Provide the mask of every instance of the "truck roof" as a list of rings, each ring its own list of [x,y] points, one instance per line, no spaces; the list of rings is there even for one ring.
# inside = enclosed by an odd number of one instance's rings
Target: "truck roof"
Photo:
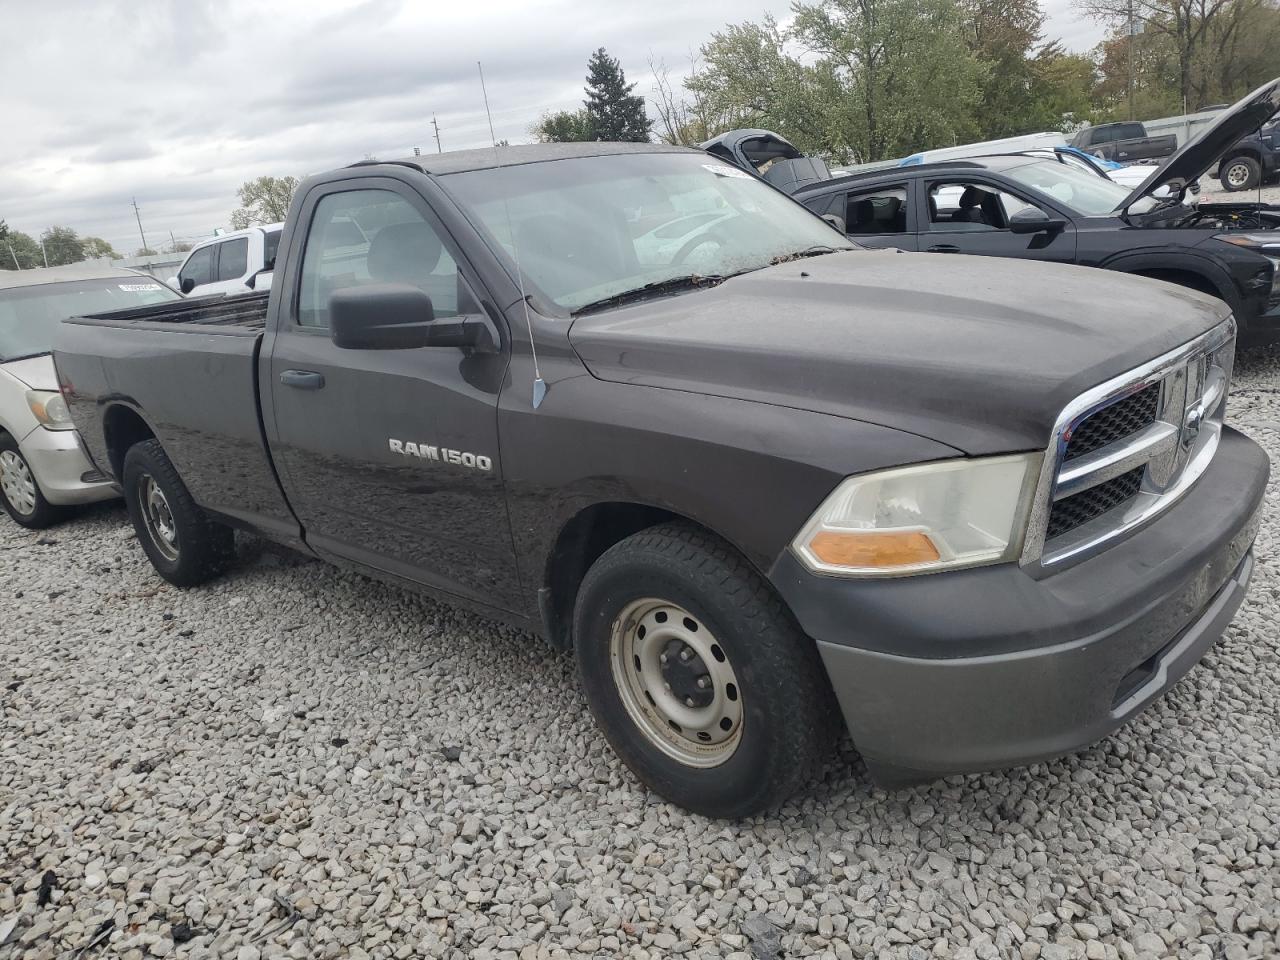
[[[134,271],[97,262],[84,262],[62,266],[24,270],[0,270],[0,289],[5,289],[54,283],[121,277],[136,277],[143,276],[149,280],[155,280],[151,276]]]
[[[693,148],[654,143],[612,142],[569,142],[505,146],[455,151],[387,160],[367,160],[354,163],[352,167],[388,163],[410,166],[428,174],[441,175],[573,158],[642,153],[698,153],[703,152]]]

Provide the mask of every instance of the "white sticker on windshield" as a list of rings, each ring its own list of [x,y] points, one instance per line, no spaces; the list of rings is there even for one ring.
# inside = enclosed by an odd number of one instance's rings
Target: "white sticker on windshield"
[[[160,283],[133,283],[131,284],[119,284],[117,285],[120,290],[130,292],[157,291],[161,289]]]
[[[704,169],[721,176],[746,179],[753,179],[752,175],[743,170],[722,164],[703,164]]]

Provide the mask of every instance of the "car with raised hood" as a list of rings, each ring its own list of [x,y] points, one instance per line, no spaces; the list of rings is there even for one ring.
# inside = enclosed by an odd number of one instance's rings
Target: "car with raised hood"
[[[1231,309],[1245,338],[1273,341],[1280,332],[1280,206],[1256,201],[1188,203],[1193,185],[1245,134],[1262,126],[1280,109],[1279,78],[1259,88],[1225,112],[1131,190],[1055,159],[1020,154],[987,156],[878,171],[805,186],[793,195],[806,207],[841,224],[848,237],[863,245],[935,253],[1017,258],[1096,267],[1155,278],[1220,297]]]
[[[232,563],[232,528],[245,528],[304,552],[478,610],[575,654],[586,701],[608,743],[645,784],[684,807],[712,816],[746,816],[781,803],[822,764],[843,724],[877,780],[889,784],[1025,763],[1093,744],[1157,699],[1214,644],[1245,595],[1269,463],[1258,445],[1223,423],[1236,327],[1223,301],[1148,280],[1080,268],[861,249],[761,179],[704,152],[653,144],[537,144],[364,163],[305,180],[289,210],[272,291],[81,317],[62,324],[55,356],[60,382],[94,462],[122,486],[141,546],[160,575],[181,587],[204,583]],[[636,243],[704,210],[715,229],[679,244]]]
[[[58,389],[51,352],[54,335],[61,320],[75,314],[112,309],[122,309],[181,298],[150,276],[98,264],[78,264],[69,266],[28,270],[0,270],[0,504],[15,522],[29,528],[43,528],[61,519],[67,507],[108,499],[117,495],[107,477],[93,468],[81,448],[64,401]]]

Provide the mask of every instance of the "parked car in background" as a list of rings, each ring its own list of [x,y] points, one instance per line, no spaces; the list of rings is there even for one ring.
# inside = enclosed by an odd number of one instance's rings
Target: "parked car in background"
[[[1232,192],[1258,188],[1263,182],[1280,174],[1280,121],[1274,121],[1255,132],[1241,139],[1227,152],[1219,166],[1217,175],[1224,189]]]
[[[1252,202],[1187,204],[1191,185],[1248,130],[1255,129],[1280,109],[1280,78],[1263,86],[1227,111],[1132,191],[1064,161],[1016,154],[883,170],[811,185],[794,196],[816,214],[841,221],[846,235],[864,245],[941,253],[1012,257],[1106,268],[1165,280],[1220,297],[1230,305],[1244,334],[1253,339],[1274,339],[1280,332],[1280,206]]]
[[[707,816],[746,817],[778,805],[822,766],[843,722],[875,778],[891,785],[1052,757],[1102,738],[1157,699],[1215,643],[1245,596],[1269,465],[1260,446],[1223,423],[1236,329],[1223,302],[1138,278],[1040,264],[861,250],[754,175],[704,152],[647,143],[558,143],[424,155],[309,177],[296,192],[273,291],[80,317],[62,324],[55,358],[70,410],[96,463],[121,482],[140,544],[160,576],[181,587],[209,581],[232,561],[232,526],[249,528],[307,553],[486,612],[574,651],[586,700],[605,738],[642,781],[663,796]],[[701,213],[717,218],[709,232],[638,255],[637,240]]]
[[[748,128],[729,131],[699,145],[711,155],[734,164],[742,169],[759,176],[772,185],[786,193],[792,193],[805,185],[829,179],[831,174],[825,162],[819,158],[807,156],[783,137],[768,130]]]
[[[267,289],[283,227],[281,222],[221,235],[192,248],[175,277],[170,279],[169,285],[187,295],[205,296],[220,293],[233,294],[255,289]]]
[[[1131,162],[1148,159],[1161,159],[1171,156],[1178,148],[1176,135],[1149,136],[1143,124],[1134,120],[1086,127],[1079,131],[1068,141],[1069,145],[1100,157],[1118,162]]]
[[[1011,153],[1035,149],[1052,149],[1065,144],[1064,135],[1058,132],[1046,131],[1036,133],[927,150],[910,155],[898,162],[897,166],[911,166],[977,156]]]
[[[46,526],[59,519],[65,507],[115,497],[109,478],[94,469],[82,450],[58,386],[50,352],[55,331],[62,319],[89,311],[120,309],[182,299],[177,294],[150,276],[97,264],[79,264],[71,266],[21,271],[0,271],[0,503],[15,522],[32,529]]]
[[[1090,155],[1074,147],[1060,146],[1052,149],[1037,149],[1021,151],[1024,155],[1057,160],[1116,183],[1130,190],[1137,188],[1156,173],[1159,164],[1142,162],[1134,164],[1123,164]],[[1200,186],[1198,181],[1190,184],[1185,202],[1194,203],[1199,201]],[[1158,197],[1169,194],[1171,188],[1163,187],[1154,194]]]

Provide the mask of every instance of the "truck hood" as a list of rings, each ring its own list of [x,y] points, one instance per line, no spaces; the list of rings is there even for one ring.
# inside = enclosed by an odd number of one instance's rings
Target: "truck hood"
[[[1280,76],[1258,88],[1226,110],[1210,125],[1172,154],[1151,177],[1135,188],[1114,212],[1118,215],[1125,214],[1133,204],[1162,186],[1171,185],[1175,192],[1181,191],[1216,165],[1229,149],[1241,139],[1257,131],[1280,110]]]
[[[1225,304],[1194,292],[1153,281],[1090,268],[1052,266],[1016,260],[861,250],[786,263],[728,280],[717,287],[579,317],[570,329],[569,339],[592,374],[599,379],[731,397],[837,415],[896,428],[939,441],[973,455],[1045,448],[1059,412],[1080,393],[1158,356],[1210,329],[1228,315]]]
[[[18,360],[0,363],[0,369],[14,377],[31,389],[53,391],[59,390],[54,363],[51,355],[42,355]]]

